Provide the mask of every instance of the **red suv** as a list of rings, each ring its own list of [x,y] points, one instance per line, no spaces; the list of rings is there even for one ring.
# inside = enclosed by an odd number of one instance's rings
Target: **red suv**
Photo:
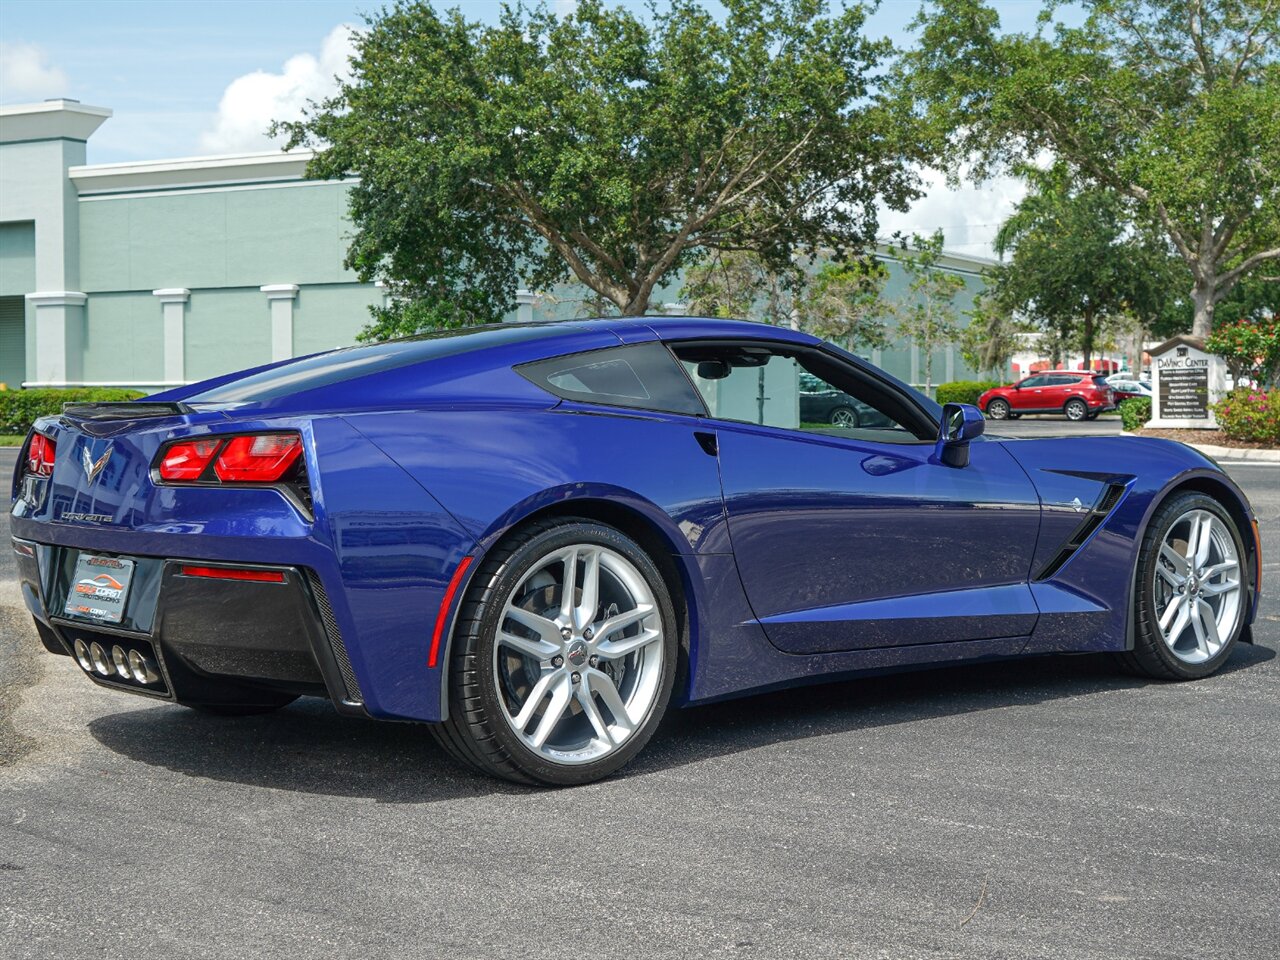
[[[1116,403],[1114,393],[1103,376],[1086,371],[1062,371],[1054,370],[1035,374],[1012,385],[990,389],[979,397],[978,405],[989,419],[1002,420],[1032,413],[1060,413],[1074,421],[1092,419],[1102,412],[1113,409]]]

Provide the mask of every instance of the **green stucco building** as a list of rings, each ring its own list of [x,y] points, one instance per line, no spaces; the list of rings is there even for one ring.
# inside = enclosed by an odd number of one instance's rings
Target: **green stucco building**
[[[107,385],[156,390],[275,360],[350,344],[384,294],[376,285],[361,283],[342,263],[352,229],[346,215],[348,182],[304,180],[308,153],[268,153],[86,166],[86,143],[112,111],[63,99],[37,104],[0,107],[0,379],[8,388]],[[553,298],[521,293],[508,319],[535,320],[570,315],[581,296],[562,290]],[[920,382],[923,366],[917,350],[906,346],[872,355],[886,370],[910,382]],[[944,264],[967,279],[964,308],[981,285],[980,272],[988,261],[952,256]],[[970,376],[954,348],[937,351],[932,369],[934,382]],[[906,281],[892,262],[887,297],[899,296]]]

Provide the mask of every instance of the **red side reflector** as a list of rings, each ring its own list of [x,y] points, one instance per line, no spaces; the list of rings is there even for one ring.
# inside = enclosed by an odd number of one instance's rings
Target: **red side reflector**
[[[185,576],[248,581],[283,583],[285,579],[284,571],[237,568],[231,567],[215,567],[183,564],[180,569],[181,574]]]
[[[466,556],[461,560],[450,581],[442,600],[433,632],[428,659],[428,667],[433,669],[437,666],[440,646],[443,634],[456,593],[465,573],[472,561],[472,556]]]
[[[25,466],[27,473],[40,477],[47,477],[51,475],[55,460],[56,447],[54,441],[40,434],[36,433],[31,436],[28,448]]]
[[[270,483],[279,480],[301,454],[301,438],[296,432],[236,437],[227,442],[216,459],[214,469],[219,479],[225,482],[257,482]]]
[[[196,480],[202,475],[221,444],[221,440],[211,439],[171,443],[166,449],[158,468],[158,472],[162,480],[171,481]]]

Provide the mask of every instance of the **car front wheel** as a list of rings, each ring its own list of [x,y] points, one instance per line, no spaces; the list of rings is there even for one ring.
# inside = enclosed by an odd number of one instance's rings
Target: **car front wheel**
[[[1010,407],[1007,401],[1000,399],[993,399],[988,404],[986,410],[986,414],[990,419],[997,420],[1002,420],[1010,418]]]
[[[838,407],[831,414],[829,419],[831,424],[838,427],[855,428],[859,426],[859,417],[857,411],[849,407]]]
[[[478,571],[459,612],[450,665],[448,721],[432,727],[438,740],[455,756],[488,773],[518,782],[563,786],[585,783],[613,774],[640,751],[660,721],[672,693],[678,653],[676,620],[671,596],[657,567],[640,546],[615,528],[588,520],[560,519],[535,523],[492,550]]]
[[[1088,408],[1086,403],[1077,397],[1067,401],[1064,407],[1064,413],[1068,420],[1075,421],[1080,421],[1085,419],[1088,413]]]
[[[1248,603],[1243,544],[1234,523],[1217,501],[1200,493],[1187,493],[1172,498],[1154,514],[1143,540],[1137,573],[1135,637],[1133,650],[1122,657],[1132,671],[1158,679],[1196,679],[1214,673],[1226,660],[1243,629]]]

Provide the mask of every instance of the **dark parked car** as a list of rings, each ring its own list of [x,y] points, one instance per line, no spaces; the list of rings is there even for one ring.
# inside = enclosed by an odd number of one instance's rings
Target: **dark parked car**
[[[998,420],[1015,418],[1023,414],[1046,414],[1059,413],[1074,421],[1093,419],[1099,414],[1115,407],[1116,401],[1113,391],[1104,376],[1087,371],[1060,371],[1054,370],[1033,375],[1014,384],[988,390],[979,397],[978,404],[988,418]]]
[[[832,387],[817,377],[802,373],[799,378],[800,418],[804,424],[829,424],[839,427],[866,427],[889,428],[895,426],[890,419],[870,406],[843,392]]]

